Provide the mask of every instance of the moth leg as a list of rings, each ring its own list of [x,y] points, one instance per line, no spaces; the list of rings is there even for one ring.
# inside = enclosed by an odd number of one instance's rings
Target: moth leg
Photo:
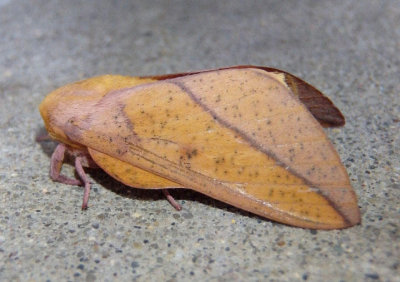
[[[81,185],[81,181],[74,179],[68,177],[61,174],[60,174],[63,163],[66,150],[66,146],[63,144],[58,144],[55,150],[52,155],[51,159],[50,170],[50,176],[52,180],[58,182],[71,185],[77,185],[77,186]]]
[[[180,204],[176,202],[172,195],[171,196],[168,190],[169,189],[162,189],[163,194],[164,194],[169,202],[176,210],[180,211],[183,208],[179,205]]]
[[[88,206],[89,194],[90,194],[91,184],[83,168],[82,163],[82,157],[76,157],[75,160],[75,168],[79,176],[83,182],[84,184],[84,193],[82,205],[82,210],[86,210]]]

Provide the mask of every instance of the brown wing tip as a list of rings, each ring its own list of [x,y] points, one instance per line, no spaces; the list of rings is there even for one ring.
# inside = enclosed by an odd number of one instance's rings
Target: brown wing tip
[[[355,205],[354,205],[349,208],[344,210],[346,214],[342,214],[343,217],[346,224],[343,228],[347,228],[356,225],[361,224],[361,217],[360,210],[356,202]]]
[[[341,211],[337,210],[338,213],[342,219],[342,221],[341,222],[337,222],[333,224],[330,222],[322,222],[318,223],[306,224],[300,227],[319,230],[331,230],[344,229],[352,227],[361,224],[361,220],[360,211],[357,205],[356,205],[348,209],[346,214],[343,214],[343,210]]]

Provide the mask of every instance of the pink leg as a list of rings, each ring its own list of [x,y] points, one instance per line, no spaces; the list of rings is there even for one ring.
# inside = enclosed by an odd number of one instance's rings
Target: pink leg
[[[63,144],[59,144],[56,148],[53,154],[52,153],[50,168],[50,176],[53,181],[60,182],[65,184],[74,185],[81,185],[81,181],[77,180],[78,179],[73,179],[60,174],[64,159],[66,148],[67,147]]]
[[[171,205],[177,210],[180,211],[182,208],[175,200],[170,194],[168,190],[169,189],[162,189],[162,191]]]
[[[84,193],[82,205],[82,210],[86,210],[88,206],[89,194],[90,194],[91,184],[82,166],[82,164],[81,157],[76,157],[75,162],[75,168],[77,172],[84,184]]]

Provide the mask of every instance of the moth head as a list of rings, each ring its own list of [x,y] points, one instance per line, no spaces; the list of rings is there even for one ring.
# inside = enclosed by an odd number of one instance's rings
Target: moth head
[[[153,81],[152,79],[135,77],[130,77],[118,75],[103,75],[69,84],[55,90],[48,95],[39,106],[39,109],[49,135],[54,139],[66,144],[76,147],[82,146],[70,139],[71,131],[71,127],[79,128],[79,124],[84,122],[88,114],[96,108],[96,105],[104,96],[123,88],[130,88],[135,86]]]
[[[75,125],[80,121],[84,120],[91,106],[98,102],[107,92],[109,76],[102,76],[66,85],[55,90],[48,94],[39,106],[39,110],[44,121],[45,126],[51,138],[74,147],[82,147],[79,143],[72,141],[69,135],[71,126]]]

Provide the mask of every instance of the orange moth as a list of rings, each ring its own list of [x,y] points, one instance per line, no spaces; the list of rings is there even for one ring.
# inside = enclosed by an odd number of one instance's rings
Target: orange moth
[[[149,189],[162,189],[167,198],[176,209],[180,209],[179,205],[168,192],[167,188],[189,188],[237,207],[276,221],[300,227],[318,229],[333,229],[350,227],[360,222],[360,214],[355,193],[352,188],[346,171],[322,127],[342,126],[345,122],[343,116],[330,100],[312,86],[287,72],[271,68],[250,66],[235,66],[221,69],[146,77],[130,77],[115,75],[105,75],[66,85],[50,93],[40,105],[40,111],[50,137],[60,142],[51,158],[50,176],[55,181],[75,185],[84,185],[83,209],[87,208],[90,189],[90,182],[82,167],[99,167],[114,178],[130,187]],[[66,153],[75,156],[75,167],[80,179],[71,179],[59,173]]]

